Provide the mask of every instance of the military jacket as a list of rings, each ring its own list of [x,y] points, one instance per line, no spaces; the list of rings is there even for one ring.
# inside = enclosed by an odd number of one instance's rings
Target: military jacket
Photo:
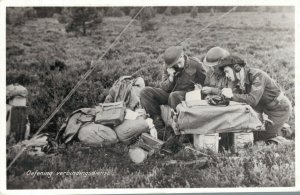
[[[194,88],[195,83],[202,84],[203,86],[206,75],[206,71],[203,66],[199,59],[192,57],[185,56],[184,55],[185,59],[184,69],[174,77],[174,81],[170,83],[169,77],[166,66],[164,66],[162,81],[160,84],[161,89],[169,93],[173,91],[184,91],[189,92],[187,91],[192,91]]]
[[[238,89],[234,92],[232,100],[237,102],[241,102],[246,103],[252,106],[252,107],[261,106],[265,107],[266,106],[272,102],[278,97],[281,92],[280,88],[279,87],[275,82],[268,74],[263,71],[258,69],[245,67],[245,79],[244,90],[240,89]]]
[[[220,71],[220,72],[213,71],[215,70],[211,68],[207,72],[206,78],[204,84],[204,86],[212,87],[212,91],[211,94],[218,95],[220,95],[223,88],[227,88],[228,86],[228,81],[224,73]]]

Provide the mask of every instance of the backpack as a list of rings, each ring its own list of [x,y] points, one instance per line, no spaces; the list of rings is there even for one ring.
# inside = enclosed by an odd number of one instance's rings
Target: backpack
[[[111,88],[110,87],[109,93],[105,99],[104,103],[110,103],[115,102],[124,101],[125,107],[130,109],[133,110],[139,106],[140,102],[140,92],[145,86],[144,80],[140,77],[136,78],[135,79],[130,76],[122,76],[116,81],[115,82]]]

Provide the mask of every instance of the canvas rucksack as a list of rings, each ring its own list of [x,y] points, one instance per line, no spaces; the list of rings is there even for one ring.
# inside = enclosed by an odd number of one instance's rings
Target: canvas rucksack
[[[135,79],[130,76],[122,76],[116,81],[115,82],[109,91],[109,93],[106,98],[104,102],[106,103],[110,103],[115,102],[124,101],[125,106],[130,109],[133,110],[139,106],[140,100],[140,92],[145,86],[144,80],[140,77],[136,78]]]

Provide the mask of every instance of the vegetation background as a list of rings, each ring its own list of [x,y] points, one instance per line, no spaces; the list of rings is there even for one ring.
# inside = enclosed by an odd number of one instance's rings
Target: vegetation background
[[[121,37],[120,41],[108,53],[90,76],[56,115],[43,132],[57,132],[63,121],[72,111],[84,107],[92,107],[103,101],[114,81],[123,75],[130,75],[138,70],[137,76],[142,76],[148,86],[157,86],[161,78],[162,54],[166,48],[185,40],[184,45],[187,54],[201,58],[212,46],[221,46],[245,59],[248,65],[262,69],[277,81],[294,106],[295,98],[294,13],[294,7],[246,7],[239,7],[232,13],[215,23],[203,32],[197,33],[206,25],[233,7],[147,7]],[[144,187],[235,187],[264,186],[295,186],[295,146],[257,146],[247,149],[245,153],[235,154],[226,153],[214,154],[208,159],[209,163],[204,168],[199,165],[166,165],[162,162],[172,159],[187,160],[202,158],[201,156],[187,151],[182,151],[176,155],[163,158],[157,157],[150,158],[141,165],[132,165],[127,154],[127,147],[119,144],[112,148],[95,148],[76,143],[58,154],[41,158],[22,155],[7,174],[7,185],[8,189],[31,188],[121,188]],[[91,61],[96,60],[111,44],[139,9],[138,7],[101,7],[79,8],[45,7],[11,7],[6,10],[7,14],[6,37],[6,84],[18,83],[29,89],[28,105],[32,134],[36,131],[91,66]],[[108,173],[101,176],[80,177],[76,176],[47,178],[43,176],[32,178],[25,174],[27,170],[52,171],[93,171],[98,170]],[[289,123],[294,130],[294,113]],[[13,154],[8,153],[7,162],[11,161]]]

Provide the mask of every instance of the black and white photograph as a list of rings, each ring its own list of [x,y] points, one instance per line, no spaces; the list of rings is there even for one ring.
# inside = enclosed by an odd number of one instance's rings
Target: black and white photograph
[[[122,193],[145,189],[144,193],[170,192],[175,193],[191,192],[198,193],[223,189],[228,192],[299,191],[296,179],[296,139],[296,91],[297,85],[296,48],[297,8],[296,1],[284,4],[251,4],[240,4],[234,1],[223,4],[194,4],[189,2],[156,4],[123,4],[114,3],[107,1],[75,4],[57,3],[23,3],[19,0],[17,4],[3,0],[1,4],[4,27],[1,47],[3,74],[3,99],[6,92],[6,112],[2,112],[6,119],[6,130],[2,131],[3,143],[1,156],[3,167],[4,191],[29,190],[93,189],[98,193]]]

